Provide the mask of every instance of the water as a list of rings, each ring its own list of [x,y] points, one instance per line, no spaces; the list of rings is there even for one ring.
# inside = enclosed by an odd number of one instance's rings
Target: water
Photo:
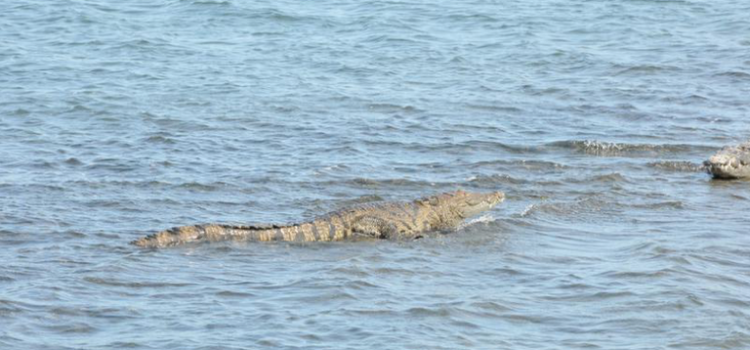
[[[749,183],[709,180],[699,163],[724,145],[740,142],[750,137],[750,5],[745,1],[414,1],[216,1],[168,0],[119,2],[15,0],[0,13],[0,349],[206,349],[275,348],[292,349],[738,349],[750,347]],[[454,234],[407,242],[370,242],[323,244],[211,244],[145,252],[127,244],[131,240],[171,226],[203,222],[285,222],[302,220],[348,205],[376,200],[405,200],[454,189],[507,192],[507,202]]]

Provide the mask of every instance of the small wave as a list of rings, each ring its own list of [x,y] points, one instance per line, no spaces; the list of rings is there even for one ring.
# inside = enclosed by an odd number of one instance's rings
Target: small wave
[[[516,178],[509,175],[505,175],[495,174],[497,175],[485,176],[474,176],[467,179],[470,183],[481,186],[488,185],[495,185],[499,184],[510,185],[515,185],[526,184],[530,181],[522,179]]]
[[[578,293],[572,295],[554,296],[548,296],[544,298],[548,300],[559,301],[585,301],[589,302],[602,301],[612,299],[620,299],[632,297],[636,296],[636,294],[632,292],[628,291],[598,291],[600,292],[588,293],[584,294]]]
[[[138,165],[133,162],[120,160],[121,159],[107,158],[102,159],[98,159],[94,160],[92,164],[88,165],[86,168],[90,170],[99,170],[119,172],[128,172],[135,171],[139,169]]]
[[[370,274],[365,270],[354,266],[345,266],[333,268],[330,272],[337,274],[359,278],[364,278],[369,277]]]
[[[136,181],[110,180],[76,180],[72,181],[68,181],[64,183],[64,187],[58,187],[61,192],[73,188],[80,187],[93,189],[97,189],[109,187],[113,187],[120,188],[125,187],[154,189],[167,187],[171,185],[170,183],[153,180]]]
[[[25,109],[19,108],[14,111],[10,113],[10,114],[14,116],[25,117],[31,114],[31,112]]]
[[[11,282],[15,281],[15,279],[11,277],[7,276],[0,275],[0,282]]]
[[[84,277],[83,280],[90,283],[107,286],[125,287],[134,288],[168,288],[183,287],[191,285],[187,283],[178,283],[156,282],[129,282],[116,280],[112,279],[108,279],[96,277]]]
[[[227,1],[217,1],[205,0],[201,0],[199,1],[191,1],[190,5],[207,6],[231,6],[231,2]]]
[[[373,273],[379,276],[384,276],[388,275],[395,276],[399,275],[408,276],[412,276],[416,275],[415,271],[403,268],[397,267],[381,267],[372,270]]]
[[[82,162],[76,158],[72,157],[64,161],[65,164],[73,166],[78,166],[83,165],[83,162]]]
[[[128,342],[116,341],[111,343],[110,343],[105,346],[106,348],[115,349],[132,349],[143,348],[144,346],[140,343],[132,342]]]
[[[315,304],[323,303],[328,302],[341,302],[349,300],[350,301],[355,301],[359,300],[357,296],[353,294],[338,290],[339,291],[330,291],[318,294],[314,294],[312,293],[307,296],[299,297],[299,301]]]
[[[45,192],[43,191],[52,192],[65,192],[70,190],[70,187],[62,185],[52,185],[39,183],[17,184],[4,184],[0,183],[0,190],[7,191],[12,191],[20,188],[28,192],[32,191],[36,191]]]
[[[666,202],[648,203],[643,203],[633,204],[629,206],[635,208],[648,209],[684,209],[684,204],[680,201],[664,201]]]
[[[644,65],[638,65],[636,66],[628,67],[619,71],[614,75],[645,75],[658,74],[664,72],[671,72],[680,71],[681,69],[676,67],[670,66]]]
[[[629,280],[634,279],[638,280],[649,279],[655,279],[667,277],[675,272],[674,270],[668,268],[664,269],[650,271],[607,271],[599,274],[600,277],[604,277],[609,279],[618,280]]]
[[[570,201],[549,201],[532,204],[525,208],[520,217],[527,217],[539,213],[562,217],[570,217],[575,216],[579,217],[585,213],[595,213],[613,209],[619,206],[618,203],[609,201],[599,196],[583,196]]]
[[[144,142],[149,143],[174,144],[177,142],[174,139],[167,137],[159,135],[155,135],[149,137],[144,140]]]
[[[716,77],[724,77],[741,80],[750,80],[750,73],[738,71],[727,71],[729,72],[724,72],[713,75]]]
[[[705,167],[703,165],[687,161],[661,161],[657,162],[651,162],[647,164],[648,166],[656,169],[669,171],[676,172],[700,172],[705,170]]]
[[[485,224],[496,221],[495,220],[495,218],[490,214],[485,214],[480,216],[466,221],[459,224],[456,230],[461,230],[466,228],[472,226],[479,224]]]
[[[543,317],[534,315],[524,314],[504,314],[499,317],[509,322],[519,324],[543,324],[548,323],[555,320],[555,317]]]
[[[406,310],[406,315],[414,317],[438,317],[443,318],[451,316],[451,308],[439,307],[428,308],[426,307],[414,307]]]
[[[53,325],[43,326],[43,327],[55,332],[66,334],[64,333],[95,333],[98,329],[93,326],[86,323],[78,322],[73,323],[69,323],[60,325]]]
[[[424,187],[429,187],[435,184],[424,181],[418,181],[403,179],[382,179],[380,180],[364,178],[356,178],[347,182],[358,187],[363,187],[374,188],[386,186],[395,186],[415,188]]]
[[[386,103],[374,103],[367,106],[368,109],[374,111],[390,113],[395,113],[399,112],[410,113],[425,112],[421,109],[410,105],[401,105]]]
[[[114,319],[125,319],[134,318],[140,316],[140,313],[134,310],[125,308],[107,308],[85,307],[75,307],[57,306],[47,311],[55,316],[70,317],[88,317]]]
[[[207,183],[192,182],[188,182],[176,186],[176,187],[193,191],[204,192],[211,192],[216,191],[224,187],[230,186],[228,184],[223,182]]]
[[[18,303],[13,301],[0,299],[0,316],[7,316],[24,312],[28,310],[28,307],[24,307],[21,303]]]
[[[216,293],[215,294],[216,296],[224,298],[246,298],[255,297],[255,294],[252,293],[242,292],[224,290]]]
[[[444,16],[446,21],[457,22],[466,22],[474,24],[479,23],[498,22],[498,18],[482,13],[472,13],[468,14],[462,13],[455,13]]]
[[[534,212],[536,208],[534,207],[538,204],[529,204],[519,215],[522,217],[526,217],[530,215]]]
[[[384,201],[385,199],[378,195],[365,195],[352,199],[343,201],[339,203],[342,208],[345,207],[368,203]]]
[[[594,140],[568,140],[553,142],[546,144],[547,147],[565,149],[569,149],[584,154],[600,156],[653,156],[668,153],[686,153],[696,151],[710,152],[714,149],[709,147],[681,144],[637,144],[617,143]]]
[[[525,146],[511,145],[504,143],[493,141],[485,141],[473,140],[465,143],[461,144],[466,146],[479,149],[492,150],[500,150],[516,154],[537,153],[538,149],[534,147]]]
[[[513,113],[519,113],[524,111],[522,109],[514,106],[497,105],[491,104],[469,104],[465,107],[472,109],[482,111],[492,112]]]
[[[513,311],[513,309],[507,306],[502,305],[496,302],[490,301],[483,301],[481,302],[475,302],[469,305],[475,308],[481,310],[484,312],[492,312],[497,314],[502,313]]]
[[[345,284],[344,287],[347,288],[355,290],[364,290],[377,289],[381,288],[378,285],[361,280],[353,280],[355,281],[350,281]]]
[[[366,139],[361,142],[367,145],[382,147],[385,146],[419,152],[438,152],[450,154],[465,154],[468,152],[482,151],[499,152],[514,154],[530,154],[537,153],[541,150],[537,147],[511,145],[494,141],[486,141],[474,140],[457,143],[458,142],[444,142],[433,144],[412,142],[394,141],[385,141],[379,140],[375,141]],[[465,130],[467,128],[474,128],[474,126],[460,125],[453,125],[461,128],[457,130]],[[422,129],[426,126],[421,124],[418,128]],[[491,127],[482,129],[490,129]],[[361,153],[358,149],[357,153]]]
[[[521,168],[525,170],[557,170],[570,168],[566,165],[556,162],[537,160],[528,160],[525,159],[521,160],[503,160],[481,161],[471,164],[472,167],[477,168],[481,167],[500,166],[509,167],[514,169]]]
[[[597,175],[587,179],[585,179],[581,182],[587,183],[604,182],[627,182],[626,178],[620,173],[608,173],[610,174]]]

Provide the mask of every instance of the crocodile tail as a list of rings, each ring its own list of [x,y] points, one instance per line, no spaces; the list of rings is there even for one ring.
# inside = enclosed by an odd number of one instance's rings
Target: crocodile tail
[[[147,248],[161,248],[179,245],[193,242],[238,240],[236,241],[263,241],[286,240],[281,230],[284,226],[266,225],[268,226],[249,226],[214,224],[208,224],[204,225],[197,225],[174,227],[136,240],[131,243],[137,246]]]
[[[196,225],[176,227],[153,234],[136,240],[131,243],[137,246],[147,248],[162,248],[194,242],[237,241],[285,241],[302,242],[339,240],[346,237],[346,231],[342,224],[337,224],[329,220],[320,220],[293,225],[255,225],[251,226],[239,225],[213,224]]]

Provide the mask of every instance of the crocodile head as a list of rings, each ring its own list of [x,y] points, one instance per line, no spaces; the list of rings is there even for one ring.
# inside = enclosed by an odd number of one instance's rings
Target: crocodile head
[[[467,192],[460,190],[443,194],[421,200],[418,202],[424,205],[430,205],[444,209],[452,213],[460,219],[467,218],[491,209],[504,200],[505,196],[503,192],[479,193]]]
[[[708,160],[704,162],[706,169],[714,178],[723,179],[750,178],[750,141],[736,146],[731,146],[725,147],[719,151]]]

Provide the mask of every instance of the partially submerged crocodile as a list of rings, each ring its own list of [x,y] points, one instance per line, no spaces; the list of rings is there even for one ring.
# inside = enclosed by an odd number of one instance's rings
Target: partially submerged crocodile
[[[407,202],[385,202],[360,205],[332,212],[308,222],[286,225],[244,225],[206,224],[176,227],[156,233],[132,242],[139,247],[162,248],[191,242],[216,241],[290,241],[299,242],[322,241],[335,241],[351,239],[384,239],[417,238],[422,233],[455,229],[465,219],[491,209],[504,200],[505,196],[502,192],[483,193],[469,193],[461,190]]]
[[[704,162],[705,169],[715,178],[722,179],[727,179],[750,178],[750,141],[734,146],[728,146],[723,148],[715,154],[708,160]]]

